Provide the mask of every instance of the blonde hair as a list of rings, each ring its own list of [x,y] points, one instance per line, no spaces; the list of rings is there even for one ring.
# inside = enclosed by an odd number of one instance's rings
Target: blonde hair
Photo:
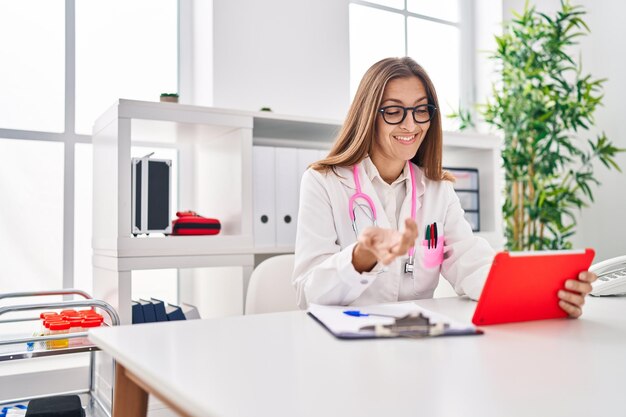
[[[448,173],[442,172],[442,133],[441,120],[438,101],[434,85],[424,69],[412,59],[408,57],[400,58],[387,58],[380,61],[370,67],[362,78],[344,123],[327,157],[311,165],[313,169],[324,172],[339,167],[348,167],[359,163],[370,153],[375,140],[375,125],[384,91],[389,80],[417,76],[422,82],[426,90],[428,103],[434,105],[437,109],[422,143],[411,161],[423,169],[425,176],[432,180],[439,181],[443,179],[451,179]]]

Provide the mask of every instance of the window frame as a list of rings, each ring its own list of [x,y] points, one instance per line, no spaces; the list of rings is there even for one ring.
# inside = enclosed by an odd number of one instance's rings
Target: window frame
[[[401,15],[404,17],[404,54],[408,57],[408,18],[410,17],[455,27],[460,30],[460,66],[459,71],[460,77],[459,81],[460,85],[459,98],[461,108],[470,109],[476,100],[476,93],[474,84],[476,70],[475,49],[476,45],[475,38],[475,28],[474,24],[475,16],[475,7],[474,0],[459,0],[459,22],[453,22],[420,14],[408,11],[407,6],[407,0],[404,0],[404,9],[398,9],[363,0],[350,0],[350,4],[355,4]]]
[[[76,86],[76,0],[65,0],[65,50],[64,65],[65,99],[63,132],[53,132],[13,129],[0,128],[0,138],[19,140],[59,142],[64,144],[63,195],[63,232],[62,288],[74,288],[74,276],[75,258],[74,260],[75,206],[75,148],[77,143],[92,144],[92,135],[77,134],[75,124],[76,102],[75,96]],[[193,16],[189,0],[177,0],[178,65],[177,83],[180,91],[180,87],[185,86],[185,93],[189,90],[190,67],[192,63],[189,42],[181,42],[181,36],[186,41],[189,35],[186,31],[181,34],[181,28],[186,28],[190,26]],[[184,78],[181,82],[181,74]]]

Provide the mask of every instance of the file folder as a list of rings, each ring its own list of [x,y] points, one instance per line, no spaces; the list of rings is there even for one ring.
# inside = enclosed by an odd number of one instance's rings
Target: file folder
[[[154,306],[150,301],[142,299],[140,299],[138,304],[141,304],[144,317],[144,322],[148,323],[149,322],[156,322],[156,315],[155,311]]]
[[[151,297],[150,301],[153,305],[154,306],[155,314],[156,321],[160,322],[163,321],[168,321],[168,316],[167,318],[164,302],[160,300]]]
[[[168,303],[165,307],[165,311],[167,316],[168,321],[184,320],[186,319],[180,307],[175,305],[169,304]]]
[[[132,324],[136,324],[143,323],[145,322],[142,305],[138,302],[136,301],[132,301]]]
[[[297,219],[298,203],[299,199],[298,192],[300,182],[298,176],[298,156],[297,149],[293,148],[276,148],[275,153],[276,159],[275,163],[276,201],[276,246],[293,246],[295,242]]]
[[[296,204],[299,204],[300,185],[303,174],[307,170],[309,165],[320,160],[320,151],[316,149],[297,149],[297,166],[298,170],[296,176],[297,174]]]
[[[184,315],[186,320],[199,319],[201,318],[199,314],[198,309],[194,306],[186,303],[182,303],[180,307]]]
[[[276,163],[275,156],[275,150],[273,147],[257,146],[253,146],[253,223],[254,241],[255,247],[273,247],[276,243],[276,218],[275,185],[274,171]]]

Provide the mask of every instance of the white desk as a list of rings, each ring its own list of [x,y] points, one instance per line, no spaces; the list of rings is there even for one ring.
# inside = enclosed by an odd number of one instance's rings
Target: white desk
[[[236,417],[261,416],[431,416],[561,416],[626,415],[623,399],[626,377],[626,298],[588,299],[583,317],[578,320],[564,319],[483,327],[485,335],[416,340],[401,339],[354,341],[339,341],[302,311],[208,320],[154,324],[97,329],[90,333],[91,340],[118,360],[118,381],[115,408],[139,401],[137,416],[145,412],[146,391],[154,394],[184,415],[203,417],[212,416]],[[420,305],[461,320],[469,321],[476,304],[466,299],[447,298],[418,301]],[[125,407],[124,417],[133,417]]]

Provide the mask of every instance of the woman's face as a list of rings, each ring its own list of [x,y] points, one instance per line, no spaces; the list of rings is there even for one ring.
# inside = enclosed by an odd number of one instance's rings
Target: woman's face
[[[400,123],[394,125],[386,123],[381,113],[377,115],[375,131],[375,139],[370,157],[376,162],[393,165],[403,165],[415,155],[429,128],[430,122],[416,124],[411,110],[407,110],[405,119]],[[390,80],[387,84],[382,97],[381,107],[392,106],[413,107],[428,104],[427,93],[422,81],[416,76],[405,78],[398,78]]]

